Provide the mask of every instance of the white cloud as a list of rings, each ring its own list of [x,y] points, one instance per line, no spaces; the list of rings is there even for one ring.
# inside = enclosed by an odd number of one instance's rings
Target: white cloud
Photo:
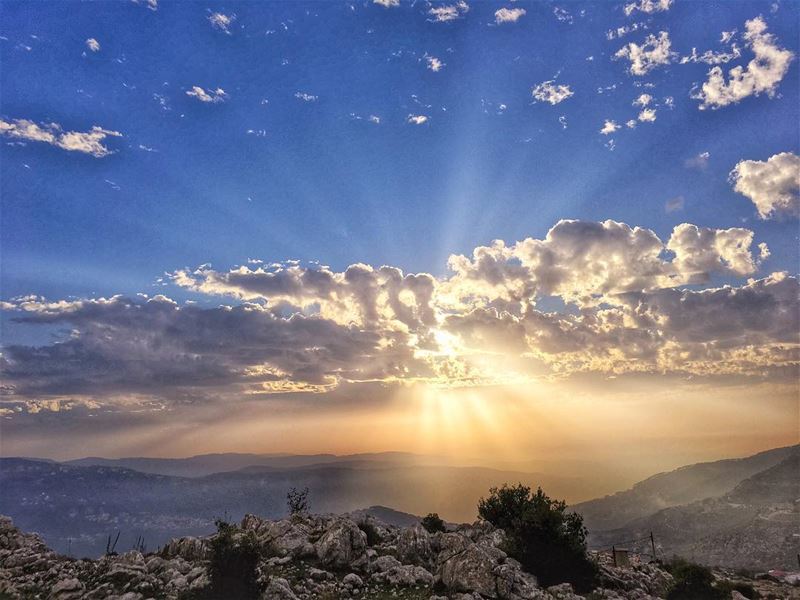
[[[122,137],[121,133],[95,126],[89,132],[63,131],[61,126],[55,123],[45,123],[37,124],[32,121],[24,119],[15,119],[10,121],[0,120],[0,135],[22,140],[47,143],[65,150],[80,152],[99,158],[115,153],[102,144],[107,137]]]
[[[226,15],[219,12],[214,12],[207,17],[212,26],[224,32],[229,35],[232,33],[230,29],[236,19],[236,14]]]
[[[573,24],[573,19],[572,14],[567,10],[561,7],[553,7],[553,13],[558,21]]]
[[[607,40],[611,40],[619,38],[624,36],[628,34],[639,30],[648,28],[645,23],[638,22],[630,25],[621,26],[615,29],[609,30],[606,32],[606,36]]]
[[[650,33],[642,45],[631,42],[618,50],[614,55],[615,59],[624,58],[630,60],[629,72],[633,75],[644,75],[659,66],[669,64],[672,58],[671,43],[667,31],[660,31],[657,37]]]
[[[497,24],[510,23],[516,22],[525,15],[527,11],[523,8],[501,8],[495,12],[495,21]]]
[[[400,4],[400,0],[373,0],[373,3],[380,5],[386,8],[398,7]]]
[[[635,129],[638,123],[637,122],[635,119],[631,119],[626,122],[626,126],[630,129]]]
[[[777,92],[778,85],[787,73],[794,54],[789,50],[778,46],[774,35],[767,33],[767,24],[761,16],[745,22],[744,41],[756,56],[748,64],[746,68],[740,65],[729,70],[727,81],[720,66],[713,67],[708,73],[708,79],[692,97],[702,101],[699,107],[702,111],[707,108],[716,109],[736,103],[750,96],[758,96],[763,93],[772,98]]]
[[[314,95],[299,91],[294,94],[294,97],[305,102],[316,102],[320,98],[316,95]]]
[[[210,89],[206,90],[198,86],[192,86],[191,90],[186,91],[186,95],[196,98],[202,102],[207,103],[220,103],[225,101],[228,97],[226,92],[221,88],[217,88],[215,91]]]
[[[653,99],[652,95],[645,93],[643,93],[632,102],[633,106],[638,106],[645,107],[649,105]]]
[[[136,4],[142,4],[146,6],[149,10],[153,11],[157,11],[158,7],[158,0],[130,0]]]
[[[423,57],[426,61],[428,69],[434,72],[438,72],[446,65],[438,58],[427,54]]]
[[[666,11],[670,8],[673,0],[640,0],[637,2],[632,2],[624,6],[624,11],[626,15],[630,16],[633,12],[638,11],[649,14]]]
[[[684,161],[684,165],[688,168],[693,168],[701,170],[705,170],[707,168],[710,157],[710,153],[708,151],[704,151],[695,156],[688,159]]]
[[[370,116],[366,119],[370,122],[376,124],[380,124],[381,120],[379,116],[375,115],[368,115]]]
[[[599,132],[604,135],[609,135],[615,132],[621,128],[615,121],[606,119],[603,126]]]
[[[447,22],[455,20],[461,17],[469,11],[469,4],[465,1],[462,0],[454,4],[450,5],[434,6],[428,12],[432,17],[431,21],[436,22]]]
[[[532,95],[536,100],[549,103],[554,106],[575,94],[568,85],[559,84],[555,85],[553,79],[539,84],[532,89]]]
[[[566,115],[561,115],[558,120],[562,127],[562,129],[567,129],[568,125]]]
[[[769,219],[780,215],[796,217],[800,215],[800,156],[790,152],[785,152],[771,156],[767,161],[744,160],[739,162],[731,172],[730,178],[735,190],[752,200],[761,219]]]
[[[86,47],[93,52],[98,52],[101,48],[99,42],[94,38],[88,38],[85,42]]]
[[[654,122],[656,119],[656,110],[649,108],[644,108],[639,114],[637,118],[641,122]]]
[[[696,48],[692,48],[691,55],[682,57],[679,64],[695,63],[718,64],[723,64],[741,57],[741,51],[738,46],[733,45],[730,52],[716,52],[708,50],[702,54],[698,54]]]
[[[420,125],[424,124],[428,121],[428,117],[424,115],[419,115],[409,114],[407,118],[408,123],[416,125]]]

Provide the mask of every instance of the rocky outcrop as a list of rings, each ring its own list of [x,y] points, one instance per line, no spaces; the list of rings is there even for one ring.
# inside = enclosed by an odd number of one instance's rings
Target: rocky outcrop
[[[460,526],[447,532],[431,534],[418,525],[406,528],[330,515],[300,515],[272,522],[247,514],[233,539],[255,539],[260,556],[256,573],[262,600],[311,600],[319,598],[390,598],[425,600],[582,600],[568,583],[542,589],[535,578],[504,551],[505,533],[483,522]],[[20,532],[7,518],[0,517],[0,597],[7,599],[39,598],[43,600],[184,600],[209,587],[210,538],[182,538],[173,540],[157,553],[143,554],[137,551],[90,560],[77,560],[53,553],[37,535]],[[664,597],[673,579],[656,565],[635,564],[628,568],[615,568],[598,558],[599,587],[591,592],[592,600],[648,600]],[[780,586],[774,597],[796,598],[795,589],[772,578],[768,585]]]

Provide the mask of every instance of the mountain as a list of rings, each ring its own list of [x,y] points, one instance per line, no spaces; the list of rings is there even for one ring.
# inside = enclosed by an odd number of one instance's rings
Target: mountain
[[[779,463],[797,450],[800,446],[792,446],[762,452],[746,458],[728,459],[685,466],[669,472],[655,475],[622,492],[574,505],[573,509],[584,517],[584,522],[590,531],[616,529],[636,519],[647,517],[665,508],[687,504],[709,498],[719,497],[731,491],[744,480]]]
[[[129,468],[145,473],[186,477],[200,477],[220,472],[234,471],[249,467],[295,468],[313,465],[360,461],[367,467],[371,462],[415,464],[429,464],[442,461],[436,457],[430,457],[400,452],[385,452],[383,453],[370,453],[342,456],[331,454],[298,455],[286,454],[259,454],[237,453],[207,454],[183,458],[163,458],[131,457],[112,459],[97,457],[89,457],[62,462],[72,466],[100,466]]]
[[[796,447],[777,464],[757,473],[741,482],[727,494],[660,510],[651,515],[635,519],[622,527],[606,531],[594,531],[590,536],[590,544],[596,547],[606,547],[624,540],[641,539],[646,541],[627,545],[634,549],[649,551],[647,538],[652,531],[662,556],[679,555],[698,562],[735,568],[741,567],[766,570],[775,568],[796,569],[797,552],[800,541],[800,450]]]
[[[129,548],[138,536],[144,536],[149,547],[164,544],[170,537],[205,534],[213,530],[214,519],[223,516],[240,520],[248,512],[272,518],[282,517],[286,511],[286,493],[289,488],[309,488],[312,508],[315,512],[340,514],[370,506],[392,506],[396,509],[417,516],[434,512],[451,521],[471,521],[475,519],[478,499],[487,494],[490,487],[518,481],[532,486],[541,485],[555,495],[564,496],[577,485],[575,481],[534,474],[473,467],[423,466],[371,461],[368,469],[360,461],[328,464],[305,465],[293,468],[259,467],[195,477],[180,477],[145,473],[121,467],[73,465],[5,457],[0,462],[0,513],[8,515],[22,528],[40,533],[50,545],[63,552],[70,548],[75,554],[96,555],[104,550],[108,535],[120,531],[120,548]]]

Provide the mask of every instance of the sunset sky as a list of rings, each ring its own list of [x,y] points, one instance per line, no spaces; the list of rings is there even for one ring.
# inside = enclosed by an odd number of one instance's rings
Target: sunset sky
[[[741,455],[798,442],[800,138],[799,5],[791,1],[704,3],[663,0],[608,2],[186,2],[141,0],[69,3],[3,1],[0,25],[1,360],[0,451],[4,456],[180,456],[210,452],[336,452],[406,450],[495,465],[545,464],[568,471],[591,461],[637,476],[699,460]]]

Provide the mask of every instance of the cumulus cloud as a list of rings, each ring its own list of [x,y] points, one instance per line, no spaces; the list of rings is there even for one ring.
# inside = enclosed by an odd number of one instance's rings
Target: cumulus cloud
[[[439,58],[426,54],[424,57],[428,69],[434,72],[440,71],[445,65]]]
[[[85,153],[100,159],[116,152],[106,147],[103,143],[107,137],[122,137],[122,133],[94,126],[88,132],[64,131],[60,125],[55,123],[38,123],[25,119],[15,119],[8,121],[0,119],[0,134],[18,140],[46,143],[65,150]]]
[[[294,95],[294,97],[305,102],[316,102],[320,98],[316,95],[298,91]]]
[[[671,43],[667,31],[661,31],[657,36],[649,34],[642,45],[631,42],[618,50],[614,55],[615,59],[626,59],[630,61],[629,73],[633,75],[645,75],[658,66],[669,64],[672,58]]]
[[[532,88],[532,95],[536,100],[549,103],[554,106],[575,94],[568,85],[559,84],[557,86],[552,79],[541,83]]]
[[[682,223],[663,241],[654,231],[617,222],[560,221],[542,238],[529,238],[508,245],[500,240],[449,259],[450,273],[438,278],[425,273],[405,273],[396,267],[355,264],[339,272],[324,266],[249,260],[247,266],[218,270],[206,265],[173,271],[168,283],[206,298],[206,303],[181,305],[163,295],[50,301],[36,296],[19,297],[0,304],[20,324],[61,329],[61,337],[44,346],[6,345],[0,360],[9,396],[34,401],[86,399],[101,400],[138,394],[163,402],[202,395],[224,398],[251,394],[328,391],[344,383],[423,381],[438,385],[481,385],[538,376],[565,377],[582,372],[610,374],[631,372],[764,375],[781,369],[796,370],[798,363],[798,279],[781,272],[737,286],[686,288],[707,285],[713,277],[750,278],[770,250],[762,243],[753,254],[753,232],[743,228],[713,229]],[[575,310],[544,311],[541,300],[557,296]],[[212,298],[226,303],[214,307]]]
[[[149,10],[153,11],[157,11],[158,7],[158,0],[131,0],[133,3],[145,5]]]
[[[186,95],[196,98],[202,102],[207,103],[220,103],[225,101],[228,97],[227,93],[222,88],[218,88],[214,90],[210,89],[206,90],[199,86],[192,86],[191,90],[186,91]]]
[[[93,52],[98,52],[101,48],[99,42],[94,38],[88,38],[85,42],[86,47]]]
[[[611,120],[605,120],[604,125],[599,132],[604,135],[609,135],[615,132],[620,129],[620,125],[618,125],[615,121]]]
[[[740,65],[730,69],[726,78],[721,67],[715,66],[708,73],[708,77],[699,91],[691,97],[702,101],[698,108],[702,110],[709,108],[716,109],[737,103],[748,97],[764,94],[771,98],[775,96],[779,84],[787,73],[794,54],[789,50],[778,46],[774,35],[767,33],[767,24],[761,16],[745,22],[744,41],[755,57],[744,67]]]
[[[408,124],[420,125],[424,124],[428,121],[428,117],[425,115],[421,115],[409,114],[406,120]]]
[[[734,186],[734,190],[750,199],[756,208],[761,219],[767,219],[782,215],[795,217],[800,216],[800,157],[790,152],[784,152],[773,156],[765,161],[747,160],[740,161],[730,173],[730,179]]]
[[[511,23],[516,22],[526,14],[526,10],[523,8],[502,8],[494,12],[496,24]]]
[[[436,22],[449,22],[460,18],[468,12],[470,7],[466,1],[462,0],[454,4],[450,5],[432,6],[428,12],[431,16],[431,21]]]
[[[385,8],[389,8],[396,7],[400,5],[400,0],[373,0],[373,3],[383,6]]]
[[[670,8],[673,0],[641,0],[629,3],[624,6],[624,12],[628,17],[636,11],[640,11],[649,14],[666,11]]]
[[[214,12],[207,17],[213,27],[222,31],[229,35],[232,33],[230,29],[236,19],[236,14],[226,15],[219,12]]]
[[[641,122],[654,122],[656,119],[656,110],[651,108],[644,108],[639,114],[637,118]]]
[[[631,103],[635,106],[646,107],[651,103],[653,99],[651,95],[646,93],[643,93],[638,97]]]

